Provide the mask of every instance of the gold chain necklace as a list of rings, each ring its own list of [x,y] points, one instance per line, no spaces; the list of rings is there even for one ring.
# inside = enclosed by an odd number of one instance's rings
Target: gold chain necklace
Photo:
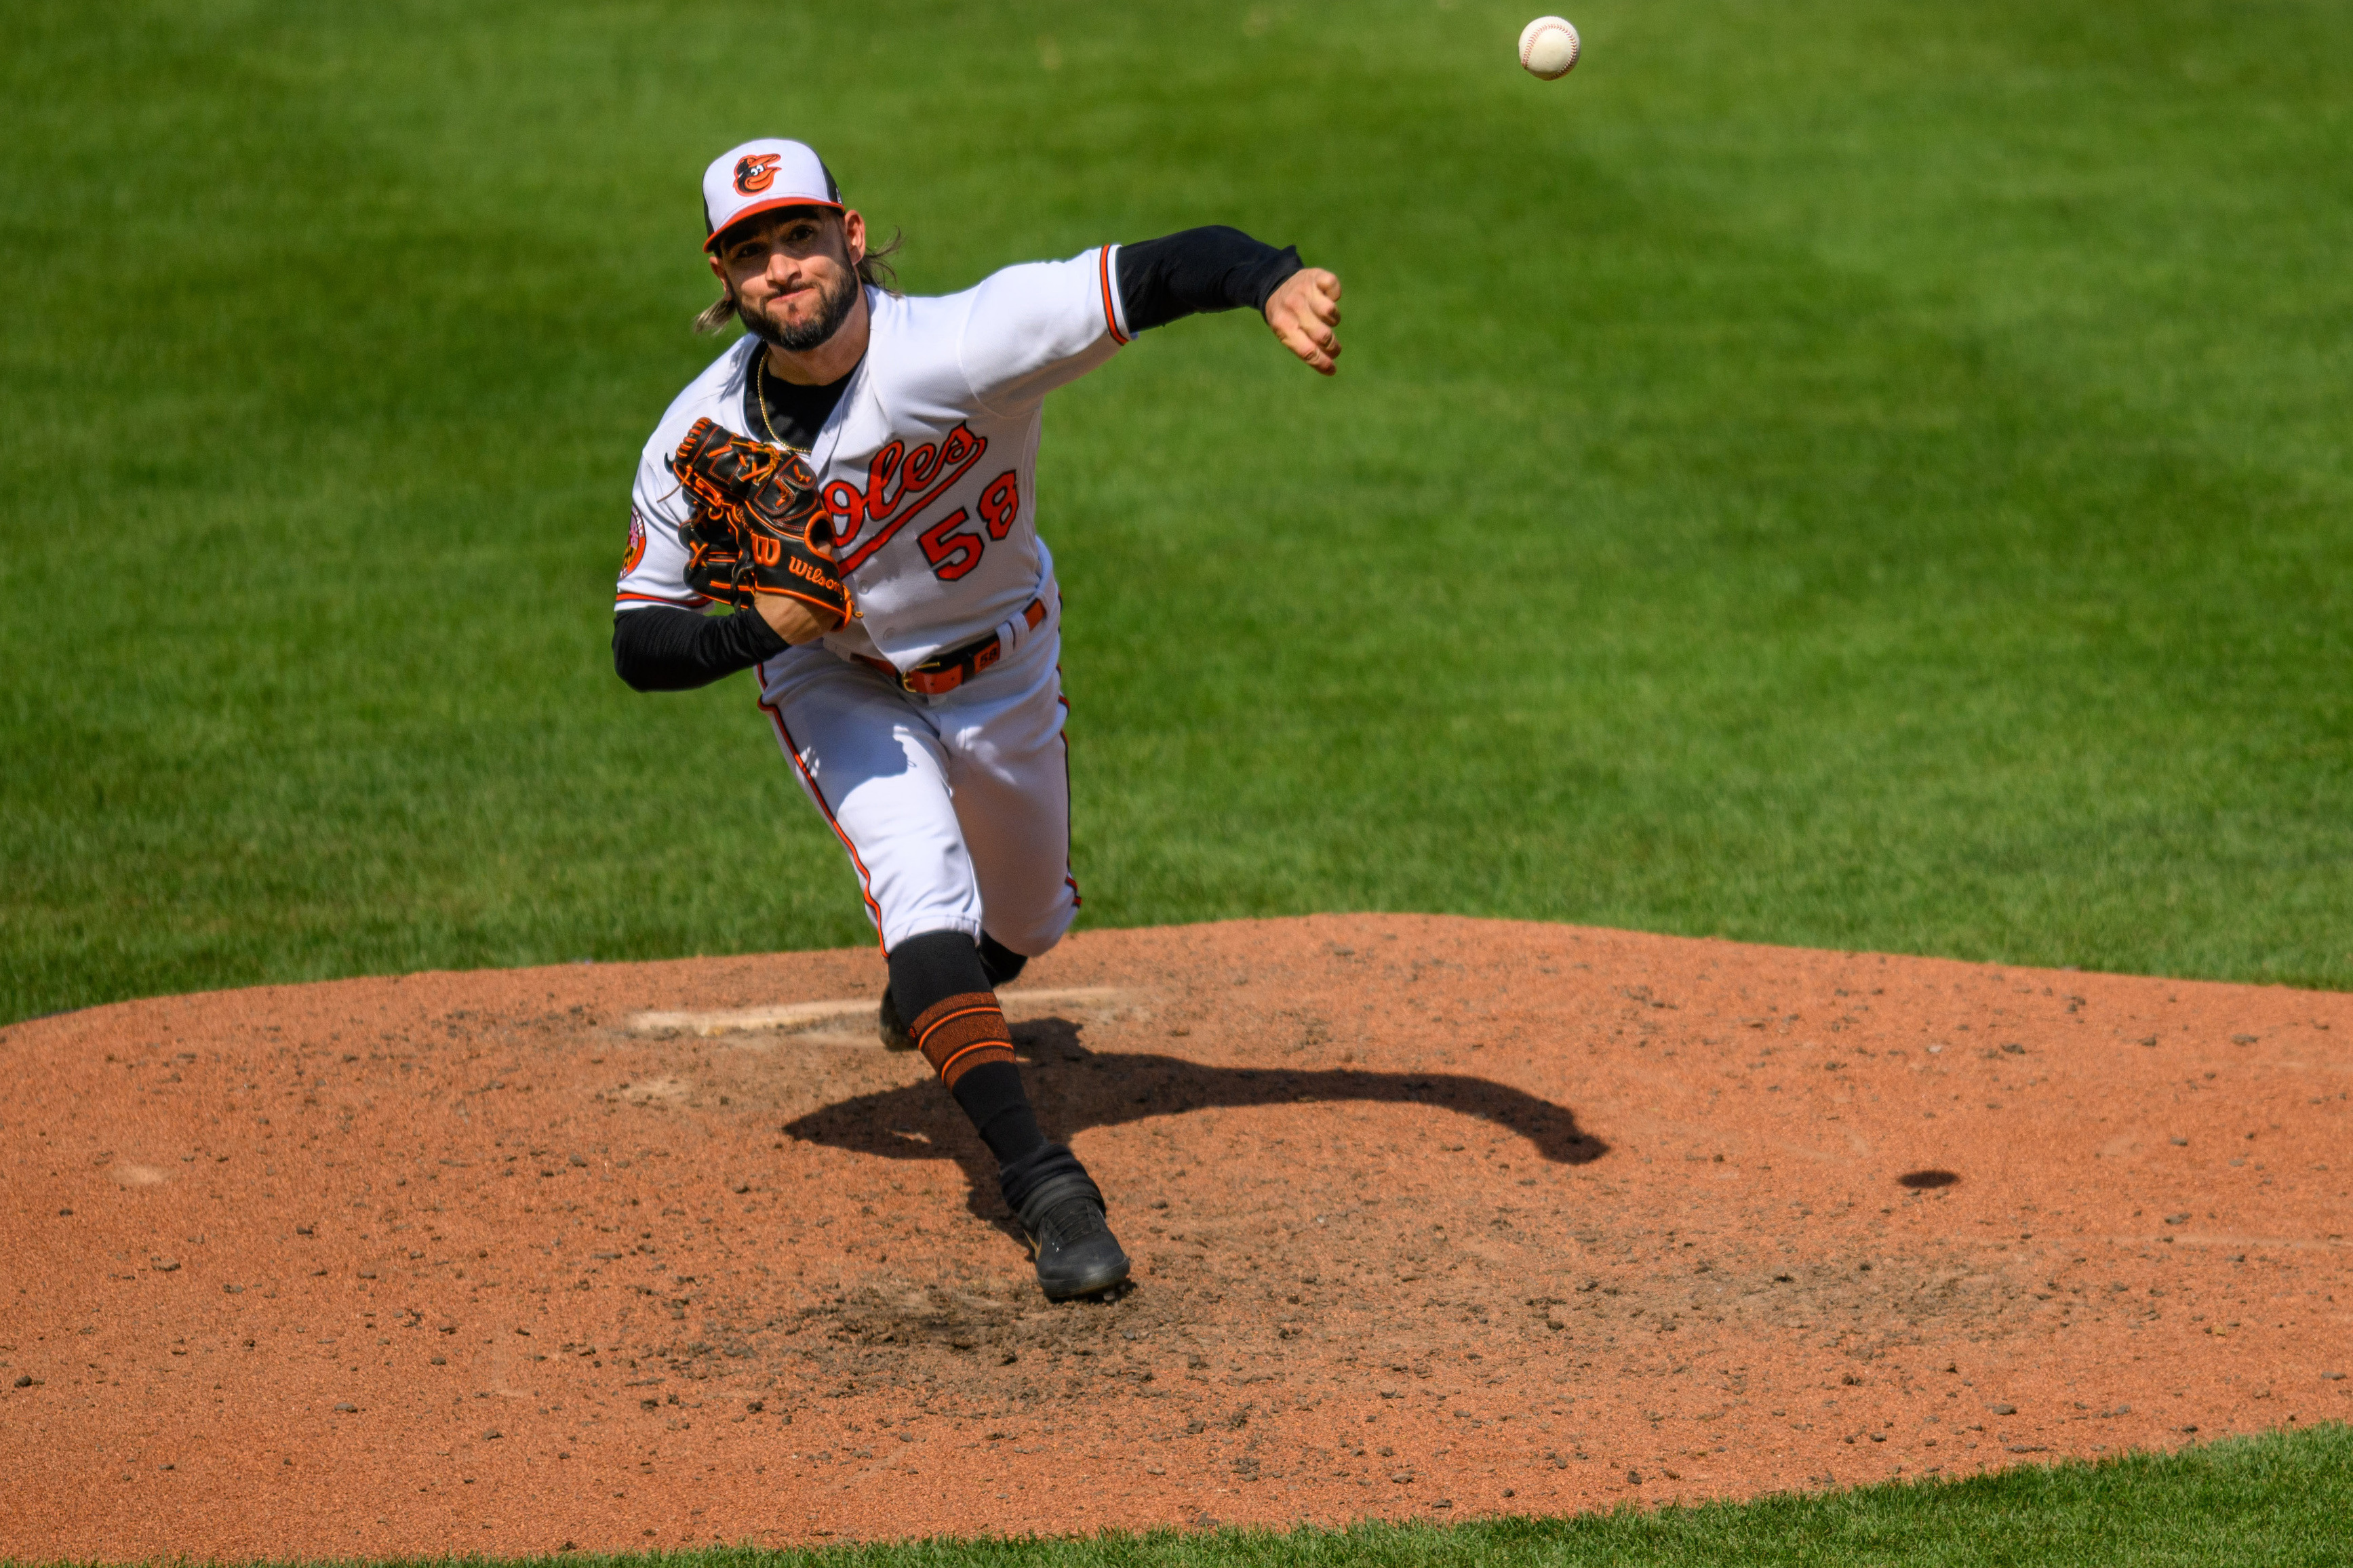
[[[767,433],[771,445],[781,447],[785,445],[777,436],[769,416],[765,388],[765,351],[764,347],[755,359],[755,397],[760,412],[762,423]]]
[[[795,447],[782,439],[775,430],[769,416],[765,387],[765,348],[755,360],[754,389],[762,423],[773,446],[806,456],[807,449]]]

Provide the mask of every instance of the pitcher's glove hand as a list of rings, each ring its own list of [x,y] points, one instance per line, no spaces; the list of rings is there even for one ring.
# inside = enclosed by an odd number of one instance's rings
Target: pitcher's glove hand
[[[692,498],[692,512],[681,531],[690,557],[683,577],[697,593],[741,610],[755,609],[758,595],[779,595],[805,604],[825,630],[838,630],[856,613],[848,586],[839,580],[831,555],[831,521],[818,496],[815,476],[801,456],[731,435],[707,417],[697,421],[669,461],[672,472]]]

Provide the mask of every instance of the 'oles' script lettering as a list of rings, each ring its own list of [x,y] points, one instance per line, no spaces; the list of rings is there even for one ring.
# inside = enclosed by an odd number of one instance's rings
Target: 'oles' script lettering
[[[855,571],[895,535],[902,527],[965,476],[981,459],[988,442],[960,423],[937,445],[927,443],[908,451],[903,441],[893,439],[871,458],[863,490],[846,480],[836,479],[826,486],[823,500],[831,521],[839,570],[845,576]],[[877,525],[871,537],[851,548],[871,524]]]

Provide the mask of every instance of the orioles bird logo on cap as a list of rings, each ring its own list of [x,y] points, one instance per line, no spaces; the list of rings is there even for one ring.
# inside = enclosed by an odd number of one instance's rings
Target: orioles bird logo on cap
[[[738,192],[748,195],[757,194],[769,188],[775,178],[780,159],[777,153],[746,155],[738,162],[734,169],[733,183]]]

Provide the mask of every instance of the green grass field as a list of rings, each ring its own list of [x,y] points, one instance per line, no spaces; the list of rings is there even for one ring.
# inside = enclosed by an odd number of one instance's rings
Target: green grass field
[[[375,4],[19,2],[2,13],[0,556],[0,1020],[147,994],[361,973],[822,946],[870,940],[841,857],[780,765],[742,678],[692,697],[636,697],[609,672],[609,601],[635,453],[664,404],[713,350],[685,329],[706,299],[694,181],[714,151],[762,132],[815,140],[873,222],[906,230],[909,287],[952,290],[1003,263],[1219,220],[1300,247],[1348,284],[1344,374],[1320,384],[1240,318],[1178,323],[1057,398],[1039,485],[1068,597],[1080,871],[1092,923],[1135,924],[1341,909],[1441,910],[1804,943],[2341,987],[2353,984],[2353,478],[2344,394],[2353,380],[2353,9],[2310,3],[1609,0],[1582,15],[1586,63],[1549,87],[1511,67],[1521,12],[1484,0],[1359,5]],[[2165,1466],[1639,1521],[1069,1549],[1110,1562],[2322,1562],[2287,1544],[2345,1511],[2343,1441],[2303,1438]],[[2175,1527],[2234,1486],[2276,1533],[2209,1537]]]
[[[0,1019],[148,993],[363,972],[800,947],[869,940],[841,857],[778,763],[743,678],[693,697],[638,698],[610,675],[608,605],[634,454],[666,401],[712,350],[684,329],[704,300],[694,181],[712,151],[768,128],[813,136],[875,222],[906,229],[909,286],[948,290],[1005,262],[1225,219],[1334,265],[1349,284],[1345,371],[1322,385],[1240,317],[1180,322],[1058,398],[1040,477],[1045,526],[1064,566],[1085,918],[1113,925],[1364,907],[1520,916],[1807,943],[2340,986],[2353,983],[2353,729],[2346,675],[2353,480],[2342,398],[2353,374],[2352,11],[2323,4],[1611,4],[1585,16],[1587,62],[1549,87],[1511,68],[1519,14],[1492,4],[1152,8],[174,4],[89,8],[29,0],[0,20],[5,510]]]

